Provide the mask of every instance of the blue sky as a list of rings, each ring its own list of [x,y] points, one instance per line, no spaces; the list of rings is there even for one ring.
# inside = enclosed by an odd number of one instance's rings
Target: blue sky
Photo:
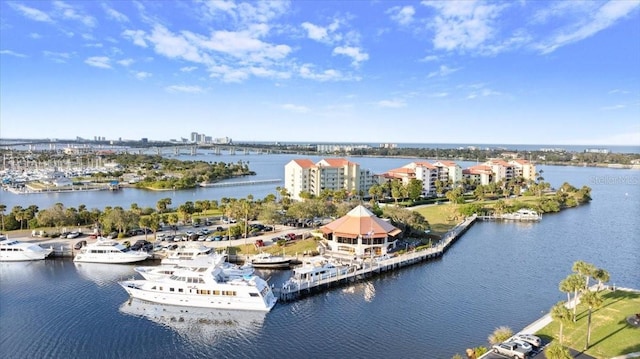
[[[187,138],[191,132],[248,141],[560,144],[640,145],[640,1],[381,1],[126,1],[0,1],[0,138],[116,138],[162,140]]]

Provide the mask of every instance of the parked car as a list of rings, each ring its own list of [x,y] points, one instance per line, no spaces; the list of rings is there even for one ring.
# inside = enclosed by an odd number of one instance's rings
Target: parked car
[[[497,344],[493,345],[492,348],[493,352],[501,354],[516,359],[525,359],[530,351],[531,350],[526,350],[517,344],[517,343],[510,341]]]
[[[530,334],[518,334],[514,336],[514,339],[518,339],[529,343],[533,346],[537,348],[539,348],[540,347],[542,343],[541,339],[537,336]]]
[[[80,250],[82,247],[86,246],[87,242],[86,240],[80,240],[74,245],[74,249],[76,250]]]

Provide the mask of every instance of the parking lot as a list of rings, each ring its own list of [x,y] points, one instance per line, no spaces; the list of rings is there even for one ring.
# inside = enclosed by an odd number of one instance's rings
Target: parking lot
[[[546,357],[544,352],[544,348],[550,343],[543,339],[541,347],[532,351],[528,357],[534,359],[545,359]],[[571,355],[576,359],[595,359],[595,358],[586,354],[577,351],[570,348]],[[511,358],[504,355],[496,353],[490,352],[480,358],[485,359],[500,359]]]

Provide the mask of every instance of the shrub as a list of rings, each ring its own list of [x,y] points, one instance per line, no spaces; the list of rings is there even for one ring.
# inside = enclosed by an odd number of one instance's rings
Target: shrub
[[[497,344],[505,341],[514,335],[512,329],[506,326],[501,326],[497,328],[493,331],[493,332],[488,338],[489,343],[493,345]]]

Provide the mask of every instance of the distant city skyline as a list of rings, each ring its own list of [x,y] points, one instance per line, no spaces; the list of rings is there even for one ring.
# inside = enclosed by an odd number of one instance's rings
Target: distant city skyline
[[[0,138],[87,138],[164,140],[189,138],[194,131],[213,138],[231,138],[236,142],[415,143],[605,145],[640,145],[640,0],[520,2],[488,1],[305,1],[297,2],[221,1],[164,2],[0,1]]]

